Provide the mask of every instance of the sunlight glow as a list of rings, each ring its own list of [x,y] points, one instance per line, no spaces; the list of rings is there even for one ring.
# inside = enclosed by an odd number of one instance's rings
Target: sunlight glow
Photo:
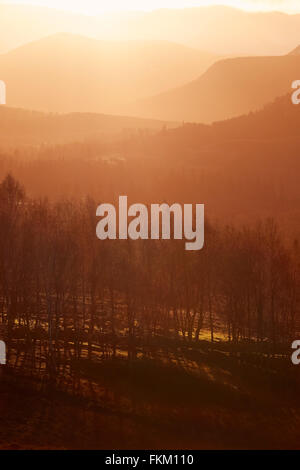
[[[214,5],[225,5],[252,11],[261,11],[276,10],[290,13],[295,12],[300,12],[299,0],[111,0],[108,2],[105,0],[1,0],[0,3],[7,4],[27,4],[43,6],[66,10],[71,12],[82,13],[89,15],[97,15],[110,12],[133,11],[149,11],[161,8],[180,8]]]

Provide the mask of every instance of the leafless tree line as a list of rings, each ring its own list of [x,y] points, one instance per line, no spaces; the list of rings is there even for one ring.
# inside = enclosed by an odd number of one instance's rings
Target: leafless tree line
[[[274,222],[269,220],[252,227],[234,228],[206,223],[204,249],[198,252],[185,252],[181,241],[155,241],[147,240],[99,241],[95,236],[96,218],[96,202],[88,198],[83,201],[62,200],[58,203],[27,199],[24,188],[9,174],[0,185],[0,321],[6,328],[8,351],[10,356],[20,347],[28,353],[34,366],[38,354],[44,358],[46,368],[54,372],[60,365],[84,358],[92,361],[121,355],[135,360],[139,354],[150,355],[155,348],[164,341],[178,341],[195,344],[204,339],[214,342],[219,338],[233,343],[244,342],[268,342],[274,346],[293,341],[298,330],[300,255],[297,241],[291,246],[285,245]]]

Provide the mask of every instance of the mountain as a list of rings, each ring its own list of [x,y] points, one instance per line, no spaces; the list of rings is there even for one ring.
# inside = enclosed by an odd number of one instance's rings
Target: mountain
[[[243,224],[250,219],[254,224],[259,219],[274,217],[279,221],[280,230],[284,230],[288,239],[291,234],[300,236],[300,188],[299,184],[300,158],[300,106],[292,105],[290,93],[275,100],[256,112],[208,125],[204,124],[186,123],[177,128],[163,130],[150,136],[144,147],[144,159],[141,163],[141,152],[137,153],[136,166],[140,165],[147,168],[146,175],[151,175],[150,163],[155,169],[155,175],[159,174],[159,178],[153,178],[153,183],[148,185],[152,191],[155,184],[155,197],[164,201],[203,202],[206,206],[207,219],[222,218],[229,226],[231,222]],[[135,155],[134,141],[127,149],[128,155]],[[142,196],[135,196],[135,200],[143,200]],[[139,176],[139,180],[144,181],[143,176]]]
[[[178,42],[188,45],[205,49],[223,55],[271,55],[284,54],[300,41],[300,15],[290,15],[278,12],[250,12],[225,6],[219,5],[180,9],[167,9],[155,10],[144,15],[128,19],[129,26],[128,30],[132,38],[153,39],[160,38]]]
[[[92,37],[97,31],[97,24],[92,17],[81,15],[44,7],[27,5],[18,5],[0,4],[0,54],[16,48],[29,42],[60,32],[66,32],[86,35],[88,31]]]
[[[283,139],[300,138],[299,130],[300,126],[300,106],[296,106],[291,103],[291,97],[289,93],[269,103],[259,110],[255,112],[222,121],[218,121],[210,125],[188,123],[181,125],[175,122],[171,122],[130,117],[88,113],[50,114],[4,106],[0,106],[0,148],[9,143],[15,146],[27,144],[31,145],[45,143],[66,143],[99,140],[104,138],[115,139],[116,134],[122,133],[125,138],[138,135],[140,131],[150,131],[145,133],[152,143],[159,141],[163,138],[163,154],[169,147],[181,152],[183,159],[191,148],[199,148],[209,145],[220,148],[222,154],[224,142],[246,142],[248,146],[251,141],[262,141]],[[154,151],[151,143],[149,151],[161,158],[157,150]],[[170,158],[174,152],[170,150]]]
[[[212,65],[201,77],[183,86],[133,104],[128,111],[132,114],[150,118],[169,120],[202,122],[206,123],[226,119],[253,111],[260,108],[270,101],[289,92],[293,81],[300,78],[300,58],[297,54],[273,57],[246,57],[221,60]]]
[[[298,46],[289,53],[289,55],[300,55],[300,45]]]
[[[239,146],[242,142],[251,149],[251,142],[258,143],[260,146],[270,141],[277,149],[279,140],[285,146],[287,140],[294,141],[299,148],[300,142],[300,106],[292,105],[291,96],[292,95],[288,94],[277,98],[273,101],[266,104],[259,110],[233,118],[215,122],[211,124],[183,123],[180,127],[169,128],[166,132],[159,133],[159,139],[163,133],[164,139],[164,152],[169,145],[174,148],[178,149],[182,153],[183,157],[189,149],[193,148],[198,150],[202,147],[207,148],[207,145],[211,145],[215,148],[219,148],[220,154],[225,153],[224,144],[226,142],[233,146],[234,145]],[[238,159],[245,162],[244,154],[239,154]],[[253,153],[248,162],[250,166],[254,159]],[[285,159],[289,158],[285,153]]]
[[[8,106],[21,107],[43,111],[64,112],[97,112],[113,114],[126,113],[126,104],[137,99],[180,85],[203,73],[216,57],[208,53],[165,41],[102,41],[70,34],[60,33],[25,45],[0,56],[1,80],[6,81]]]
[[[7,146],[14,147],[26,145],[32,145],[60,143],[81,142],[91,140],[103,141],[109,139],[115,135],[121,133],[125,136],[134,135],[137,131],[147,130],[150,132],[162,129],[176,126],[176,123],[170,123],[159,121],[122,116],[117,116],[88,113],[54,114],[49,114],[4,106],[0,106],[0,149]]]
[[[218,55],[276,55],[285,53],[300,43],[300,15],[290,15],[277,12],[248,12],[234,8],[222,6],[214,6],[179,9],[161,9],[148,12],[123,12],[104,14],[97,16],[87,16],[43,7],[18,5],[5,5],[0,5],[0,53],[6,52],[11,49],[31,41],[60,32],[73,33],[105,40],[164,40],[179,43],[209,51]]]
[[[127,194],[130,200],[148,203],[163,201],[187,203],[205,203],[207,216],[211,221],[216,217],[229,223],[257,222],[258,218],[276,217],[286,234],[300,234],[300,187],[299,183],[300,159],[300,106],[292,105],[290,94],[276,100],[257,112],[209,125],[188,123],[174,128],[165,128],[162,123],[152,123],[121,117],[89,115],[46,115],[39,113],[0,107],[0,171],[4,174],[10,171],[29,188],[32,194],[54,196],[68,194],[77,198],[89,194],[97,200],[112,200],[116,195]],[[153,132],[131,131],[103,139],[104,130],[119,131],[125,127],[141,128],[153,126]],[[11,152],[3,147],[13,147],[15,152]]]

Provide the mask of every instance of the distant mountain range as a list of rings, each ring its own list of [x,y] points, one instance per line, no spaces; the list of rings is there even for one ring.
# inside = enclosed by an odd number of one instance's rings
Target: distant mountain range
[[[203,73],[218,57],[185,46],[164,41],[102,41],[72,34],[60,33],[27,44],[0,56],[0,78],[7,83],[7,105],[43,111],[64,112],[97,112],[114,114],[127,113],[127,105],[131,102],[185,83]]]
[[[112,193],[135,194],[134,200],[154,200],[189,201],[205,202],[209,216],[226,217],[226,222],[252,220],[256,222],[258,217],[277,217],[286,233],[300,234],[300,193],[299,189],[300,107],[291,103],[290,95],[279,98],[256,112],[208,125],[190,123],[179,126],[124,117],[86,114],[58,115],[40,113],[4,107],[0,107],[0,152],[2,168],[14,166],[16,173],[31,191],[41,194],[55,194],[73,189],[76,198],[81,187],[81,194],[99,194],[103,182]],[[94,160],[111,164],[112,172],[102,173],[103,167],[91,164]],[[127,128],[121,135],[107,135]],[[132,171],[139,175],[133,184]],[[12,156],[11,162],[6,158],[8,154]],[[152,129],[149,133],[141,129]],[[15,151],[6,153],[7,149]]]
[[[0,56],[1,79],[5,81],[7,86],[7,105],[48,112],[88,112],[130,116],[167,121],[210,122],[226,119],[256,110],[277,97],[289,93],[292,81],[300,79],[300,56],[297,52],[298,48],[283,56],[249,57],[231,58],[214,61],[217,57],[188,47],[163,41],[101,41],[71,34],[61,33],[27,44]]]
[[[216,6],[180,9],[162,9],[149,12],[131,12],[107,14],[96,17],[81,15],[53,9],[34,6],[14,5],[0,5],[0,54],[30,41],[37,40],[45,36],[60,32],[79,34],[105,40],[164,40],[179,43],[209,51],[218,55],[272,55],[285,54],[300,43],[300,15],[289,15],[277,12],[247,12],[233,8],[221,6]]]
[[[182,121],[201,122],[205,123],[229,118],[257,110],[267,103],[282,95],[289,93],[293,80],[300,79],[300,55],[294,53],[284,56],[232,58],[218,61],[213,65],[199,78],[183,86],[136,103],[127,111],[131,114],[152,118]]]
[[[104,140],[111,135],[118,133],[122,133],[126,136],[131,135],[140,130],[158,131],[163,128],[175,127],[179,124],[152,120],[142,119],[132,117],[87,113],[55,114],[49,114],[4,106],[0,106],[0,148],[6,146],[17,147],[20,145],[35,145],[57,143],[61,143],[80,142],[90,140]]]
[[[300,118],[300,105],[296,106],[291,103],[290,95],[285,95],[263,106],[260,110],[243,115],[234,118],[216,122],[211,125],[188,123],[184,125],[175,122],[141,119],[133,117],[108,115],[88,113],[49,114],[4,106],[0,106],[0,147],[7,143],[15,147],[26,144],[31,145],[46,143],[64,143],[100,140],[116,133],[122,133],[125,138],[137,135],[138,131],[148,130],[150,134],[157,135],[161,140],[161,131],[165,134],[164,146],[171,142],[173,147],[184,156],[191,147],[203,146],[207,144],[217,146],[222,142],[229,141],[272,140],[287,138],[299,138]]]

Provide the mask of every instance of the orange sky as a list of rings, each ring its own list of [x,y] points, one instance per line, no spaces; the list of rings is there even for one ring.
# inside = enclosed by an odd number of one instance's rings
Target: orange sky
[[[46,6],[89,14],[98,14],[109,11],[134,10],[151,10],[159,8],[180,8],[193,6],[197,6],[221,4],[232,6],[249,10],[278,10],[288,12],[300,12],[300,0],[108,0],[19,0],[0,0],[0,3],[8,3],[12,4],[16,3],[31,4]]]

